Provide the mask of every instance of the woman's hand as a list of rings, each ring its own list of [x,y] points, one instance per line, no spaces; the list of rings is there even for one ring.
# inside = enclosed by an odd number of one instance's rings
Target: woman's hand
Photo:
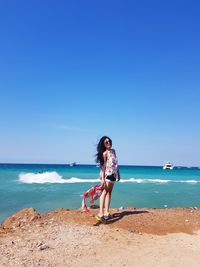
[[[120,181],[121,179],[119,170],[118,169],[117,176],[117,180]]]
[[[105,179],[102,178],[101,181],[101,185],[105,187]]]
[[[102,186],[105,186],[105,178],[102,178],[100,175],[100,182]]]

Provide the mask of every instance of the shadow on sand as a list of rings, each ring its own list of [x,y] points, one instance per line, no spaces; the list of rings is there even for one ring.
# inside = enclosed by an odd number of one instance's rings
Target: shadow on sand
[[[100,222],[95,223],[94,226],[98,226],[103,223],[104,224],[110,224],[115,223],[115,222],[120,220],[124,217],[126,216],[135,215],[143,213],[148,213],[148,211],[138,211],[134,210],[136,211],[125,211],[119,212],[112,214],[112,215],[109,219],[105,220],[104,220]]]

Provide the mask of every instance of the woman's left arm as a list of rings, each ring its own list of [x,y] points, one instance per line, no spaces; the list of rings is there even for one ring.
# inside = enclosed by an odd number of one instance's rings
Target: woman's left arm
[[[119,168],[118,169],[117,174],[118,180],[119,182],[121,178]],[[114,149],[115,157],[118,157],[116,155],[116,151]]]
[[[120,178],[120,173],[119,168],[117,172],[118,181],[120,181],[121,177]]]

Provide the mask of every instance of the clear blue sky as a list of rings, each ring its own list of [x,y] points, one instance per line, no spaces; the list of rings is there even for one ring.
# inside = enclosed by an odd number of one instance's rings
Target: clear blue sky
[[[37,0],[9,1],[1,0],[0,5],[0,162],[66,163],[73,160],[82,163],[94,163],[95,144],[104,133],[112,138],[121,164],[162,165],[167,159],[178,165],[200,165],[200,15],[200,2],[191,0],[170,1],[128,0],[97,1],[91,0],[67,1]]]

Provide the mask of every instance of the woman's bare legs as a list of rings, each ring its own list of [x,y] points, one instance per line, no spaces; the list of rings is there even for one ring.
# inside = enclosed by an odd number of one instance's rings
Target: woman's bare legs
[[[106,193],[107,195],[106,189],[104,189],[100,197],[100,207],[99,214],[98,214],[101,218],[104,214],[104,208]]]
[[[105,198],[105,208],[104,215],[108,215],[109,214],[109,210],[111,199],[111,195],[114,184],[106,181],[106,188],[107,192]]]
[[[107,215],[109,214],[109,210],[111,198],[111,195],[113,187],[114,184],[106,181],[105,189],[104,190],[101,195],[100,200],[100,207],[99,214],[98,214],[101,218],[103,215]],[[105,212],[104,210],[105,207]]]

